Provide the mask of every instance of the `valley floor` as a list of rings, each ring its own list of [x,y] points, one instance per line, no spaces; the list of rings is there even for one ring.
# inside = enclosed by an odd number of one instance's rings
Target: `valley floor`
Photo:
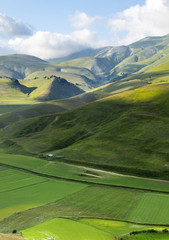
[[[12,232],[20,233],[24,238],[32,240],[35,239],[39,240],[46,239],[83,240],[87,238],[91,240],[100,239],[100,240],[117,239],[169,239],[169,234],[162,231],[169,228],[169,186],[168,181],[151,179],[124,175],[86,167],[64,163],[58,160],[54,161],[25,156],[6,154],[1,149],[0,157],[0,232],[5,233],[12,234]],[[21,239],[14,233],[12,238],[8,235],[1,235],[6,239]],[[158,232],[155,233],[143,232],[152,229]],[[131,232],[140,232],[135,235],[130,235]]]

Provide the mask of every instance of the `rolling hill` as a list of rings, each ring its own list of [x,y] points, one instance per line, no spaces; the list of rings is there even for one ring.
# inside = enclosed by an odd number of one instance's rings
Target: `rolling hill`
[[[0,100],[1,104],[5,103],[12,104],[17,103],[21,101],[25,101],[26,103],[29,94],[36,88],[32,87],[26,87],[25,85],[18,83],[20,82],[16,79],[7,77],[0,77],[0,86],[1,84],[0,93],[1,97]]]
[[[23,96],[22,104],[32,104],[42,101],[46,101],[68,97],[70,97],[82,93],[83,91],[87,92],[111,82],[122,80],[126,81],[125,77],[129,77],[132,81],[141,75],[140,79],[150,82],[154,78],[158,81],[156,74],[158,74],[161,80],[162,69],[159,73],[157,73],[157,69],[153,74],[151,69],[169,61],[169,49],[168,45],[169,41],[169,35],[161,37],[148,37],[137,42],[127,46],[111,47],[107,47],[99,49],[88,49],[59,60],[52,60],[52,62],[48,62],[32,56],[15,54],[14,55],[0,56],[0,76],[5,77],[19,79],[19,83],[27,92],[21,91],[18,96]],[[69,88],[80,89],[77,91],[70,90],[70,94],[63,94],[63,91],[60,92],[59,88],[54,84],[52,78],[62,78],[69,82]],[[16,95],[16,88],[10,88],[10,90],[3,90],[3,84],[2,87],[2,91],[6,92],[6,100],[1,101],[1,105],[10,105],[12,100],[15,105],[14,109],[17,108]],[[163,80],[166,79],[167,74],[163,70]],[[8,111],[7,107],[3,107],[4,111]],[[8,110],[12,110],[10,106]]]
[[[154,68],[151,72],[138,75],[136,79],[112,83],[104,87],[99,88],[91,92],[95,97],[96,101],[79,108],[64,113],[48,115],[29,119],[18,122],[7,130],[3,145],[10,151],[10,145],[16,152],[18,147],[24,151],[28,153],[52,152],[57,155],[62,155],[69,162],[83,163],[84,165],[100,167],[100,168],[114,170],[138,175],[159,177],[168,179],[168,144],[167,140],[168,132],[168,112],[169,106],[168,102],[169,86],[169,82],[163,82],[151,83],[147,81],[147,74],[151,74],[155,72]],[[161,74],[162,78],[164,70],[168,68],[168,63],[158,67],[158,69],[162,69]],[[2,128],[1,137],[5,134]],[[160,78],[159,71],[156,78]],[[6,136],[11,142],[5,140]],[[74,99],[78,100],[79,96]]]
[[[147,38],[128,46],[90,50],[70,56],[68,62],[48,63],[36,59],[39,63],[33,68],[27,63],[28,75],[24,75],[27,70],[21,71],[21,62],[11,63],[19,66],[15,69],[8,65],[8,69],[22,75],[22,79],[0,77],[1,90],[0,124],[0,239],[50,240],[55,239],[74,240],[97,239],[101,240],[158,239],[169,239],[169,137],[169,69],[168,50],[168,36],[162,37]],[[16,56],[21,60],[23,56]]]
[[[45,81],[39,81],[39,79],[35,81],[35,80],[28,83],[30,87],[31,85],[35,90],[29,94],[29,97],[35,99],[36,99],[40,102],[44,101],[48,101],[57,99],[61,99],[71,97],[82,93],[85,92],[73,84],[62,78],[52,75],[49,77],[45,77]]]
[[[137,42],[129,45],[128,46],[112,47],[105,48],[100,50],[100,52],[97,52],[95,56],[91,54],[86,55],[81,57],[79,52],[75,57],[69,56],[65,62],[63,61],[57,65],[61,67],[65,66],[74,67],[83,67],[87,68],[93,72],[98,76],[106,79],[110,81],[115,81],[130,76],[138,71],[143,72],[153,67],[169,60],[169,49],[168,45],[169,41],[169,35],[162,37],[148,37]]]
[[[33,56],[17,54],[13,54],[13,55],[0,56],[0,75],[14,78],[22,79],[27,75],[35,71],[42,70],[44,70],[49,64],[45,61]]]

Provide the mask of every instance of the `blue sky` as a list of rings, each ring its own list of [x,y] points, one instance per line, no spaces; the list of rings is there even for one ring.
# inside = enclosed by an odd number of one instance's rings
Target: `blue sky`
[[[118,12],[120,12],[131,6],[138,4],[143,5],[145,1],[143,0],[58,0],[0,0],[0,12],[16,18],[22,19],[25,22],[30,24],[34,26],[36,30],[59,31],[63,32],[65,31],[70,32],[69,16],[73,14],[77,11],[84,12],[88,15],[93,16],[111,17]]]
[[[43,58],[48,58],[61,57],[89,47],[100,47],[110,45],[114,46],[119,45],[126,45],[147,36],[161,36],[169,33],[169,0],[82,0],[27,0],[0,0],[0,54],[13,53],[22,53],[34,55]]]

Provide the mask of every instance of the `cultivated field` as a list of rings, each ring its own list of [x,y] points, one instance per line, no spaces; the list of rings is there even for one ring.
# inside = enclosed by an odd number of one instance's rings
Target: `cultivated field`
[[[22,232],[24,237],[30,240],[34,240],[34,239],[38,240],[54,238],[52,239],[76,240],[87,240],[85,239],[92,240],[110,240],[115,238],[112,235],[105,232],[97,229],[93,227],[82,224],[71,220],[65,219],[55,219],[48,221],[36,226],[23,231]]]
[[[0,173],[1,182],[0,183],[0,220],[14,213],[19,211],[23,211],[27,209],[33,208],[55,201],[82,189],[87,186],[80,183],[74,183],[57,180],[52,180],[31,174],[20,171],[10,169],[8,170],[1,170]]]
[[[168,224],[169,222],[169,195],[167,194],[156,194],[147,193],[143,194],[140,200],[133,210],[132,211],[129,217],[130,220],[135,222],[159,224]]]
[[[116,236],[128,234],[131,232],[135,231],[139,231],[148,230],[153,228],[153,229],[162,231],[164,228],[164,227],[148,225],[143,225],[131,223],[119,221],[110,220],[100,219],[93,219],[81,218],[83,219],[79,219],[78,221],[84,224],[95,227],[100,230],[105,231],[112,234]]]

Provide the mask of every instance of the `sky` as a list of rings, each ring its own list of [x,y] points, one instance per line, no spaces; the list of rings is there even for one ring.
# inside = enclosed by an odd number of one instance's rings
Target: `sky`
[[[56,58],[63,57],[87,48],[98,48],[106,46],[112,46],[127,45],[148,36],[161,36],[169,34],[169,0],[58,0],[0,0],[0,55],[17,53],[34,55],[43,59]]]

